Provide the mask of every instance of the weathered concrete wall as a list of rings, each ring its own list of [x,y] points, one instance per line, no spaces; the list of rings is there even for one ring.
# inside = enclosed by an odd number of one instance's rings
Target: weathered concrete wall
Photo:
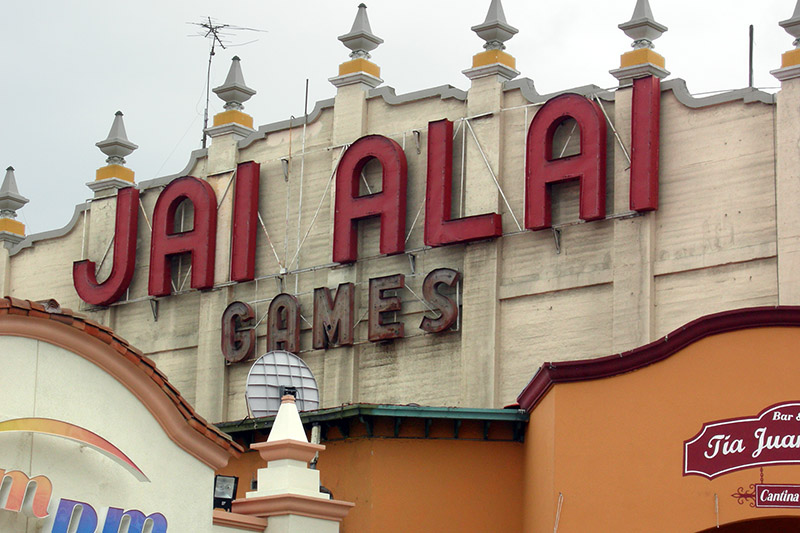
[[[603,94],[600,102],[622,141],[608,131],[607,221],[579,223],[577,183],[553,187],[553,223],[560,231],[520,231],[524,213],[525,139],[530,122],[544,100],[513,84],[504,87],[494,76],[475,80],[467,94],[447,88],[403,100],[382,89],[366,93],[361,86],[344,86],[304,130],[300,121],[292,129],[268,127],[239,143],[232,134],[220,136],[185,172],[210,181],[219,202],[215,289],[201,292],[189,289],[187,258],[173,274],[178,294],[154,300],[147,295],[151,217],[156,198],[169,178],[143,182],[135,278],[123,300],[107,309],[93,309],[79,301],[71,282],[72,261],[87,257],[99,263],[113,236],[114,199],[97,197],[64,235],[26,243],[11,253],[10,294],[31,299],[51,298],[107,324],[149,355],[201,412],[213,421],[245,418],[244,386],[249,364],[225,366],[219,347],[221,313],[230,301],[248,301],[256,311],[257,355],[266,352],[266,314],[270,301],[281,291],[296,295],[302,306],[301,354],[320,383],[323,406],[360,402],[496,407],[510,403],[543,362],[605,355],[642,345],[703,314],[752,305],[800,304],[788,287],[779,299],[779,266],[788,278],[800,268],[793,255],[779,256],[776,202],[776,128],[790,138],[797,128],[791,113],[780,111],[798,99],[794,91],[781,95],[778,106],[757,100],[747,104],[740,94],[707,103],[687,100],[678,82],[662,91],[660,208],[642,215],[629,212],[628,199],[631,107],[631,88]],[[360,223],[359,262],[349,266],[331,265],[334,173],[344,146],[367,134],[383,134],[402,145],[408,162],[407,253],[387,258],[379,254],[377,220]],[[429,249],[423,243],[427,123],[445,118],[455,121],[452,213],[468,215],[494,211],[502,213],[504,237],[491,241]],[[256,282],[228,283],[233,186],[230,179],[237,163],[253,160],[261,164],[259,210],[264,224],[257,237]],[[324,351],[310,347],[314,287],[336,288],[342,281],[356,283],[356,345]],[[407,288],[400,291],[405,338],[386,343],[368,342],[366,314],[369,278],[404,273]],[[457,270],[464,276],[457,291],[462,313],[456,331],[426,335],[418,326],[427,309],[421,301],[423,276],[439,266]],[[379,168],[372,164],[365,174],[370,187],[380,186]],[[110,253],[98,275],[101,280],[110,270]],[[284,179],[281,158],[289,159],[289,177]],[[792,251],[791,230],[783,245]],[[493,172],[506,198],[494,184]]]

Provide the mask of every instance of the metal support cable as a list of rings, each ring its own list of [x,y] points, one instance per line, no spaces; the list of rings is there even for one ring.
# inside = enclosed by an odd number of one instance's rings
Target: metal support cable
[[[230,178],[222,195],[217,204],[217,209],[219,209],[227,194],[236,176],[236,169],[235,167]]]
[[[284,267],[283,266],[280,260],[273,244],[270,238],[269,234],[262,218],[260,212],[258,212],[258,219],[272,251],[277,262],[280,267]]]
[[[617,141],[621,148],[630,166],[631,158],[618,133],[614,125],[611,121],[604,107],[597,94],[593,94],[592,96],[597,103],[598,103],[607,122],[611,128]]]
[[[296,252],[294,257],[287,266],[287,268],[291,268],[295,264],[299,257],[300,252],[316,221],[327,194],[337,170],[338,164],[344,152],[349,145],[344,145],[342,149],[333,167],[334,167],[318,205],[307,230]]]
[[[404,287],[432,313],[437,313],[435,312],[437,311],[430,307],[426,301],[421,298],[406,284],[404,284]]]
[[[106,248],[99,265],[97,268],[98,273],[99,272],[103,265],[112,246],[114,242],[114,237],[115,237],[112,233],[112,236]]]
[[[521,232],[522,228],[509,203],[490,164],[474,131],[469,121],[467,119],[466,123],[478,148],[480,153],[501,196],[507,208],[518,228]]]

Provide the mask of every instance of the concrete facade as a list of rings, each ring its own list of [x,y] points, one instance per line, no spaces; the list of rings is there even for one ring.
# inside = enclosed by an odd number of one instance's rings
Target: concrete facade
[[[800,255],[798,251],[798,105],[800,81],[788,79],[776,97],[750,88],[699,100],[689,95],[681,79],[662,82],[660,145],[660,204],[657,211],[636,214],[628,208],[631,87],[608,92],[592,85],[571,90],[599,102],[608,118],[607,219],[584,223],[578,219],[578,182],[553,187],[553,230],[521,231],[524,209],[525,138],[532,118],[551,95],[538,95],[528,79],[511,81],[492,75],[474,80],[468,92],[447,86],[400,96],[387,87],[374,89],[362,84],[339,86],[335,99],[318,103],[304,128],[303,119],[260,127],[243,139],[238,131],[215,135],[209,149],[193,152],[183,173],[137,183],[141,193],[136,272],[126,296],[106,309],[82,303],[72,284],[72,263],[87,258],[99,264],[99,281],[110,273],[116,189],[99,190],[63,230],[30,236],[10,249],[8,260],[0,261],[0,277],[9,295],[34,300],[51,298],[112,328],[151,358],[204,417],[215,422],[246,417],[244,393],[249,364],[226,365],[220,350],[221,315],[228,304],[239,299],[256,309],[257,356],[266,352],[266,314],[270,301],[282,291],[296,296],[302,308],[300,355],[318,379],[323,408],[352,402],[489,407],[509,405],[544,361],[578,359],[624,351],[651,342],[698,316],[741,307],[800,304]],[[387,257],[380,255],[377,218],[360,223],[358,262],[340,266],[331,260],[336,166],[346,146],[367,134],[381,134],[401,144],[408,162],[407,253]],[[174,294],[157,299],[147,295],[151,219],[156,198],[166,184],[184,174],[204,179],[214,188],[219,206],[214,289],[190,290],[188,257],[174,263]],[[461,217],[494,211],[502,215],[503,236],[494,240],[432,248],[423,245],[428,122],[446,118],[454,122],[453,214]],[[257,236],[256,281],[239,283],[228,281],[234,168],[246,160],[261,163],[259,211],[263,223]],[[356,345],[315,351],[310,340],[314,287],[334,289],[342,282],[356,283]],[[405,337],[389,343],[368,342],[366,314],[369,278],[404,273],[407,288],[400,291]],[[418,328],[427,308],[420,299],[424,275],[441,266],[459,271],[463,276],[456,292],[461,314],[455,330],[431,335]],[[380,165],[369,164],[364,177],[370,188],[380,187]],[[192,206],[177,214],[188,229]],[[284,177],[282,158],[288,160],[288,178]]]

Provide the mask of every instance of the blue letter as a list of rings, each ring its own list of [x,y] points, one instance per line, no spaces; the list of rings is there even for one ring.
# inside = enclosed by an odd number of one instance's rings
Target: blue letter
[[[108,511],[103,529],[103,533],[118,533],[122,521],[125,516],[129,517],[128,533],[142,533],[147,520],[152,521],[152,533],[166,533],[167,529],[167,519],[161,514],[156,512],[146,517],[141,511],[135,510],[123,511],[122,509],[110,507]]]
[[[68,533],[76,507],[80,509],[77,527],[74,533],[95,533],[97,524],[97,515],[93,507],[87,503],[64,499],[61,498],[52,529],[52,533]]]

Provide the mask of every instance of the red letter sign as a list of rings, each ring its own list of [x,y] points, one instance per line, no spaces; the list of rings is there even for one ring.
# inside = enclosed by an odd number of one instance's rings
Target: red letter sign
[[[550,100],[535,114],[527,136],[526,193],[526,204],[525,227],[534,230],[545,229],[551,226],[551,208],[549,184],[574,179],[580,179],[580,218],[584,220],[596,220],[605,218],[606,161],[606,124],[601,110],[598,105],[577,94],[564,94]],[[574,118],[580,129],[580,154],[559,159],[552,159],[553,136],[558,126],[567,118]]]
[[[74,286],[81,299],[92,305],[106,306],[117,301],[129,286],[134,274],[139,202],[139,191],[131,186],[118,190],[117,197],[116,216],[114,240],[113,265],[109,277],[102,283],[97,282],[94,262],[87,260],[78,261],[73,263],[73,276]]]
[[[236,363],[244,360],[254,354],[256,346],[255,330],[252,326],[255,318],[254,311],[249,304],[239,301],[235,301],[228,306],[223,313],[221,327],[221,349],[226,360],[230,363]],[[245,330],[245,326],[251,328]]]
[[[403,273],[395,275],[369,279],[369,302],[368,337],[371,342],[404,337],[404,324],[400,322],[394,322],[384,321],[384,313],[401,310],[402,302],[399,296],[385,296],[384,291],[399,290],[405,286]]]
[[[353,283],[343,283],[338,286],[335,297],[331,298],[330,290],[326,287],[314,289],[313,344],[314,349],[328,348],[354,344],[354,302],[355,292]]]
[[[393,254],[402,253],[405,248],[407,161],[400,145],[391,139],[378,135],[369,135],[358,140],[350,146],[344,154],[337,170],[333,244],[333,262],[350,263],[357,259],[358,237],[357,222],[362,219],[377,216],[381,217],[380,252],[384,254]],[[382,192],[359,197],[359,184],[362,171],[371,158],[377,159],[382,167]]]
[[[191,253],[191,287],[197,289],[205,289],[213,286],[217,219],[216,198],[213,190],[207,182],[191,176],[186,176],[172,181],[161,193],[156,203],[153,215],[149,283],[149,294],[155,296],[169,295],[171,291],[171,256],[184,253]],[[173,232],[176,210],[183,199],[189,199],[194,207],[194,226],[192,230],[184,232]]]
[[[267,340],[268,352],[281,349],[298,355],[300,348],[299,336],[300,332],[300,308],[297,299],[293,296],[282,292],[274,298],[270,304],[268,311],[268,331]]]
[[[429,123],[428,134],[427,188],[424,241],[427,246],[437,246],[497,237],[502,235],[502,223],[500,214],[494,213],[471,216],[456,220],[451,220],[452,162],[453,123],[447,119]]]
[[[453,300],[442,294],[437,290],[440,285],[455,286],[460,277],[459,272],[446,268],[441,268],[431,271],[425,278],[423,284],[423,296],[426,303],[431,307],[439,311],[440,315],[438,318],[423,317],[420,327],[421,329],[430,333],[439,333],[451,327],[456,321],[458,317],[458,306]]]
[[[630,210],[639,211],[657,210],[658,206],[659,175],[660,103],[661,91],[659,78],[654,76],[633,80],[632,118],[631,164],[630,177]]]
[[[260,164],[253,162],[248,162],[237,165],[234,195],[231,266],[230,279],[239,282],[252,281],[255,276],[255,261],[256,239],[258,224],[259,178],[260,170]]]

